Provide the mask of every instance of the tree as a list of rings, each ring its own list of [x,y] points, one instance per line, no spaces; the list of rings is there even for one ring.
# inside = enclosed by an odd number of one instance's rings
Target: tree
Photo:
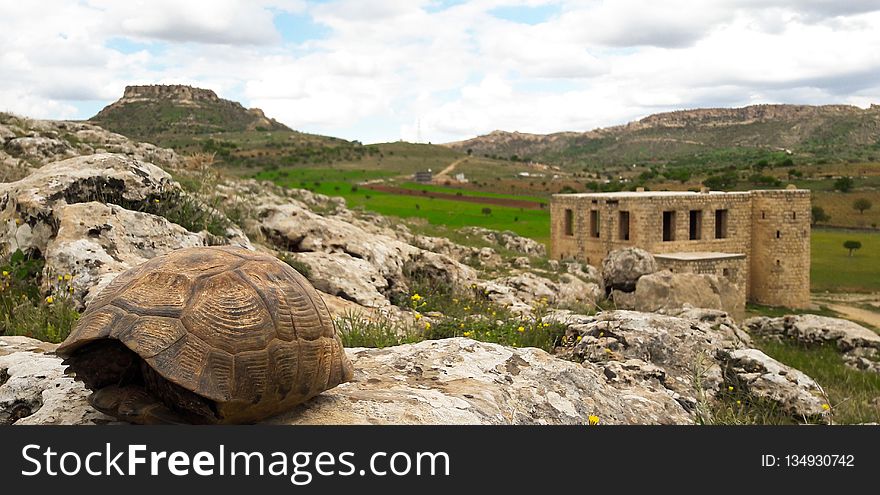
[[[865,210],[871,209],[872,205],[871,201],[865,198],[857,198],[853,203],[853,208],[859,211],[860,214],[863,214]]]
[[[853,179],[849,177],[841,177],[834,182],[834,189],[838,190],[842,192],[848,192],[852,190],[853,186]]]
[[[830,220],[830,216],[826,214],[823,208],[819,206],[813,206],[811,210],[812,224],[815,225],[821,223],[826,222]]]
[[[860,241],[848,240],[843,243],[844,248],[849,250],[849,257],[852,257],[854,251],[859,249],[863,246]]]
[[[491,215],[492,211],[491,208],[485,207],[481,209],[482,214],[487,215],[485,216]]]

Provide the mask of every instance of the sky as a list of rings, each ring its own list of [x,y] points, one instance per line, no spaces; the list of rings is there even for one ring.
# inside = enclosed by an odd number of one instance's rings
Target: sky
[[[263,111],[294,129],[371,143],[401,140],[440,143],[470,138],[496,129],[536,133],[583,131],[627,122],[658,112],[701,107],[736,107],[759,103],[850,104],[865,107],[880,100],[880,0],[475,0],[471,1],[411,0],[153,0],[0,0],[0,110],[36,118],[86,119],[120,97],[128,84],[186,84],[213,89],[220,96]]]

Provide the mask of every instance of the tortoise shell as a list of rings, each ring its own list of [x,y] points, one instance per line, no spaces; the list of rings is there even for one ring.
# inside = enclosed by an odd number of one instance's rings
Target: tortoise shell
[[[234,247],[204,247],[181,249],[152,259],[117,276],[90,305],[71,333],[56,351],[93,393],[93,406],[134,423],[179,422],[229,423],[252,422],[289,409],[326,390],[351,379],[353,371],[326,305],[311,284],[293,268],[272,256]]]

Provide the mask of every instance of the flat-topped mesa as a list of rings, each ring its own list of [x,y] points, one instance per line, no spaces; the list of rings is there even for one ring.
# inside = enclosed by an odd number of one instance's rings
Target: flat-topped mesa
[[[687,125],[738,125],[773,120],[793,120],[822,115],[844,115],[849,114],[856,115],[866,111],[856,106],[848,105],[823,105],[760,104],[736,108],[710,108],[686,110],[680,110],[654,114],[620,127],[626,128],[665,127],[679,127]]]
[[[118,103],[125,103],[137,101],[154,100],[166,99],[181,103],[214,102],[222,101],[213,90],[193,87],[186,85],[132,85],[126,87],[122,98]]]

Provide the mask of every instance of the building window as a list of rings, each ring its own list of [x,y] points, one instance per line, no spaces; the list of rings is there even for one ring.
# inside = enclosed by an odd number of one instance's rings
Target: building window
[[[702,210],[691,210],[689,216],[689,240],[700,240],[702,237]]]
[[[723,239],[728,237],[728,210],[724,209],[720,209],[715,211],[715,239]]]
[[[619,240],[630,240],[630,215],[628,211],[619,211]]]
[[[574,236],[574,215],[572,209],[565,209],[564,214],[564,234],[567,236]]]
[[[766,218],[765,213],[765,211],[762,211],[761,214],[761,218],[764,219]]]
[[[662,231],[663,241],[675,241],[675,211],[663,211],[663,218]]]
[[[599,210],[590,210],[590,236],[596,238],[600,238],[599,221]]]
[[[722,271],[722,276],[729,279],[730,277],[730,269],[728,268],[723,268]]]
[[[781,233],[778,229],[776,232],[776,237],[778,240],[781,236]]]
[[[795,220],[797,219],[796,212],[793,211],[792,214],[792,219]]]

